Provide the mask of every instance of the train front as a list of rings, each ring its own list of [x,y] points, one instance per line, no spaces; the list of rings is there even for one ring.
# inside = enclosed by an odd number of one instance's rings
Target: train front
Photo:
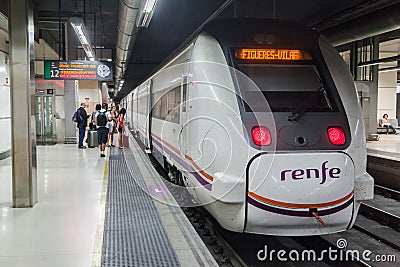
[[[347,67],[337,52],[324,37],[311,30],[305,30],[291,24],[282,24],[264,25],[255,24],[251,26],[244,24],[237,28],[237,38],[232,34],[226,39],[220,39],[231,64],[236,71],[233,77],[237,90],[239,107],[243,126],[244,138],[249,148],[249,156],[246,164],[244,189],[245,193],[245,205],[244,232],[278,235],[319,235],[342,231],[350,228],[355,220],[361,200],[371,199],[373,195],[373,179],[366,172],[366,156],[364,128],[361,110],[352,78]],[[215,191],[220,183],[215,181]]]

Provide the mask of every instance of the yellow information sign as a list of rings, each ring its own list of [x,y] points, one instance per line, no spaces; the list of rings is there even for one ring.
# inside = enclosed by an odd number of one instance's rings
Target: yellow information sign
[[[312,60],[312,57],[306,52],[301,50],[287,49],[238,49],[235,54],[236,58],[244,60],[273,60],[289,61],[308,60]]]

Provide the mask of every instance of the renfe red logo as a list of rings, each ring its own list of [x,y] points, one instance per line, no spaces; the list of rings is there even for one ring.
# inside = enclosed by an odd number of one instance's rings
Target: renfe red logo
[[[315,179],[319,179],[321,178],[322,180],[320,184],[324,184],[328,176],[333,179],[340,178],[339,175],[341,172],[340,168],[329,168],[325,166],[328,164],[328,161],[324,161],[320,169],[312,168],[303,169],[289,170],[283,170],[280,175],[281,179],[281,181],[285,181],[288,177],[288,179],[297,180],[310,179],[314,178]]]

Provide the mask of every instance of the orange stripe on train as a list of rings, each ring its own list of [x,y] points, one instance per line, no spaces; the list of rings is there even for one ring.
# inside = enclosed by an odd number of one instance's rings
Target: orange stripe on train
[[[278,201],[266,198],[258,195],[252,192],[248,192],[248,195],[256,199],[265,203],[277,206],[292,208],[319,208],[332,206],[343,202],[351,198],[354,193],[354,188],[349,194],[337,200],[323,203],[309,204],[304,204],[290,203]]]
[[[206,178],[211,181],[213,181],[213,176],[210,175],[201,169],[193,160],[190,156],[186,155],[185,154],[185,158],[190,161],[190,162],[195,168],[200,173]],[[153,133],[152,134],[153,138],[154,137],[164,144],[177,154],[180,155],[180,151],[172,145],[167,142],[160,137]]]

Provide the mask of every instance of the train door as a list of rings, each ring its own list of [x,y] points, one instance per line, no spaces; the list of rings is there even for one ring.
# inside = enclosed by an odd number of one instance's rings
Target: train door
[[[152,80],[149,80],[148,84],[146,85],[147,105],[146,111],[147,109],[146,116],[146,144],[145,142],[146,147],[149,151],[148,152],[152,151],[152,138],[151,134],[152,116],[152,90],[153,92],[152,88],[153,84]]]
[[[185,157],[187,149],[188,132],[186,127],[188,114],[187,99],[188,91],[187,93],[188,85],[188,80],[187,76],[184,76],[181,83],[181,101],[180,110],[181,114],[180,119],[180,130],[178,140],[179,138],[179,149],[181,154],[181,158],[185,159],[187,157]]]
[[[134,135],[136,135],[137,128],[136,121],[136,113],[137,111],[136,106],[137,108],[136,99],[136,91],[135,88],[132,94],[131,112],[131,125],[132,129],[131,130]]]
[[[134,96],[134,115],[133,120],[136,133],[137,135],[139,131],[138,121],[139,119],[139,101],[138,97],[139,89],[138,87],[135,91]]]
[[[55,144],[56,140],[55,129],[56,129],[54,112],[55,110],[55,99],[53,95],[49,93],[53,92],[52,88],[45,90],[37,90],[35,97],[35,109],[36,131],[36,139],[38,145],[44,145]]]

